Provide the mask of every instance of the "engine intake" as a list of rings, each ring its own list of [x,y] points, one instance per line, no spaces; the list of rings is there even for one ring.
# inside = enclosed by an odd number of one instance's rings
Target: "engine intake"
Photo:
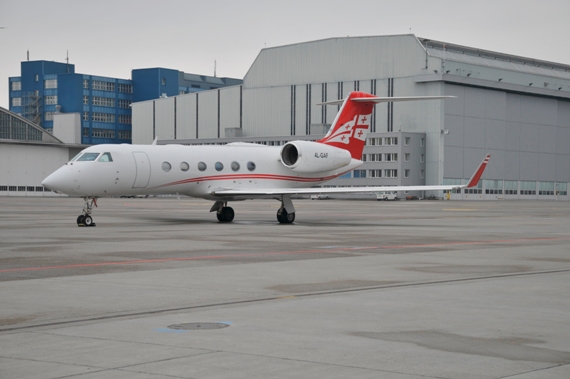
[[[298,172],[310,173],[328,171],[344,167],[350,164],[352,159],[349,151],[324,144],[316,142],[306,141],[292,141],[284,145],[280,153],[282,163],[287,167]]]

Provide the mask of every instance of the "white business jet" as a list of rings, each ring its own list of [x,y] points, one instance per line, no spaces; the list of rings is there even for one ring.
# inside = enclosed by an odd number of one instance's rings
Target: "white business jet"
[[[488,154],[466,185],[398,186],[311,188],[338,177],[362,165],[362,154],[373,108],[377,103],[390,102],[445,99],[450,96],[408,97],[379,97],[363,92],[352,92],[343,100],[328,102],[322,105],[342,105],[326,136],[318,141],[291,141],[282,146],[266,146],[249,143],[233,143],[215,146],[152,145],[96,145],[85,149],[63,166],[46,178],[41,184],[53,191],[84,199],[85,205],[77,220],[78,226],[94,226],[92,211],[98,197],[144,195],[181,194],[215,201],[210,211],[216,212],[219,222],[231,222],[234,218],[234,211],[227,202],[251,199],[272,198],[282,202],[276,217],[280,223],[292,223],[295,218],[295,209],[291,199],[291,195],[301,195],[390,191],[449,190],[476,186],[489,159]]]

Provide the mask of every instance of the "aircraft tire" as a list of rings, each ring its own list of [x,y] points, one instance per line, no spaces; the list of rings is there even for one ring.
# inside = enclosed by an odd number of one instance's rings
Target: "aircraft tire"
[[[93,220],[91,216],[89,215],[85,215],[87,216],[84,216],[83,224],[86,226],[92,226],[93,224]]]
[[[84,224],[85,215],[79,215],[77,218],[77,225],[79,226]]]
[[[229,207],[223,207],[219,213],[217,213],[217,215],[218,221],[223,222],[229,222],[233,221],[235,214],[233,208]]]
[[[279,223],[286,224],[292,223],[295,219],[295,213],[289,213],[284,209],[280,209],[277,213],[277,219]]]

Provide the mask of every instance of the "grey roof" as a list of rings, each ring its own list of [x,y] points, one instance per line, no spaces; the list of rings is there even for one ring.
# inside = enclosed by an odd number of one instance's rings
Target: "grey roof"
[[[451,61],[501,69],[564,79],[570,79],[570,65],[566,65],[557,63],[534,59],[474,48],[421,38],[418,38],[421,44],[427,48],[427,53],[431,56],[439,58],[447,61]]]
[[[7,109],[0,107],[0,139],[7,140],[32,142],[47,143],[63,144],[63,141],[62,141],[51,134],[45,129],[35,124],[29,120]]]

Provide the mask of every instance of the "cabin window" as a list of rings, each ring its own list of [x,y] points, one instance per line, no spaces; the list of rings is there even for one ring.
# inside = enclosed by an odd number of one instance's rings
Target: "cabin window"
[[[198,165],[198,169],[201,171],[205,171],[207,167],[207,165],[203,162],[199,162]]]
[[[100,162],[113,162],[113,160],[111,154],[108,152],[104,152],[98,160]]]
[[[81,157],[76,160],[78,161],[95,161],[99,155],[101,153],[84,153]]]
[[[253,171],[257,168],[256,167],[255,163],[250,161],[250,162],[247,163],[247,167],[249,171]]]
[[[216,162],[215,165],[215,169],[218,171],[222,171],[224,166],[223,165],[221,162]]]
[[[238,171],[240,168],[240,166],[238,162],[234,161],[231,164],[231,169],[234,171]]]
[[[180,167],[181,170],[184,171],[188,171],[189,169],[189,164],[186,162],[181,162]]]
[[[162,165],[162,170],[166,172],[169,172],[171,169],[171,164],[168,162],[163,162]]]

